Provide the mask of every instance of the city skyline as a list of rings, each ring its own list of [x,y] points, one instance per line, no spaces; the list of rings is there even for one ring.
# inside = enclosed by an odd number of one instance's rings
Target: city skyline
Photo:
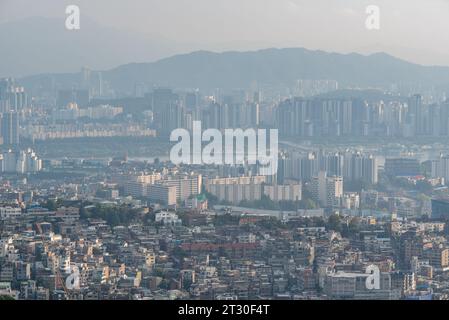
[[[145,300],[147,311],[161,308],[167,315],[207,317],[219,316],[277,316],[279,301],[296,308],[311,300],[449,300],[449,39],[448,0],[407,1],[369,0],[244,0],[203,0],[60,1],[0,0],[0,139],[0,300]]]

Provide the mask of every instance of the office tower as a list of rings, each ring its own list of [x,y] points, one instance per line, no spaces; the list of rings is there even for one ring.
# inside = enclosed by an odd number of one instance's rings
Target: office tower
[[[9,111],[11,112],[6,112],[2,114],[1,123],[1,135],[3,139],[3,144],[11,146],[19,144],[19,118],[17,112]]]

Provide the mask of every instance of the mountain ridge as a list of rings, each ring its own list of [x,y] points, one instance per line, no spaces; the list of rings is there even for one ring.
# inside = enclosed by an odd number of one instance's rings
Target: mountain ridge
[[[204,88],[208,89],[219,88],[227,89],[240,88],[246,88],[255,83],[260,86],[266,85],[281,86],[292,86],[297,79],[321,80],[325,79],[336,80],[343,86],[364,87],[385,87],[394,83],[419,83],[431,86],[449,85],[449,67],[441,66],[423,66],[403,60],[382,52],[366,55],[355,53],[344,54],[319,50],[310,50],[303,48],[267,48],[253,51],[234,51],[216,52],[203,50],[182,54],[175,55],[152,62],[138,62],[123,64],[111,69],[102,72],[103,78],[111,83],[112,87],[122,92],[132,91],[135,83],[145,83],[150,86],[167,86],[177,88]],[[66,77],[69,83],[76,81],[76,74],[50,75],[46,74],[23,78],[24,82],[41,77],[50,76],[62,79]]]

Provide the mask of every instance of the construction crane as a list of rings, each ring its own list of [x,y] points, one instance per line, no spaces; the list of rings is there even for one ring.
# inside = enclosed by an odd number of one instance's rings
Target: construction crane
[[[57,288],[62,287],[68,301],[69,299],[70,301],[70,294],[64,283],[63,278],[60,272],[59,267],[57,268],[55,268],[56,284],[56,286]],[[45,239],[44,234],[41,227],[40,223],[35,223],[36,228],[40,234],[43,245],[45,245],[47,241]]]

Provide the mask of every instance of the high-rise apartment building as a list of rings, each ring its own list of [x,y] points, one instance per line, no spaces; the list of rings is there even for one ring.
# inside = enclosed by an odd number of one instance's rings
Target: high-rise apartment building
[[[311,185],[311,190],[313,199],[318,202],[323,206],[328,207],[340,207],[343,194],[343,177],[339,176],[332,176],[328,177],[326,171],[320,171],[317,176],[312,178]]]
[[[163,203],[164,204],[169,206],[174,205],[177,203],[177,187],[175,186],[171,186],[156,184],[149,184],[151,185],[147,185],[147,192],[148,198],[152,201],[158,201]]]
[[[164,179],[157,181],[157,183],[166,186],[172,186],[176,187],[176,199],[182,201],[186,200],[193,195],[197,195],[201,193],[202,187],[202,175],[198,174],[193,175],[189,175],[176,177],[168,177],[168,179]]]
[[[1,134],[3,141],[3,145],[13,146],[19,144],[19,117],[17,112],[12,111],[1,114]]]

